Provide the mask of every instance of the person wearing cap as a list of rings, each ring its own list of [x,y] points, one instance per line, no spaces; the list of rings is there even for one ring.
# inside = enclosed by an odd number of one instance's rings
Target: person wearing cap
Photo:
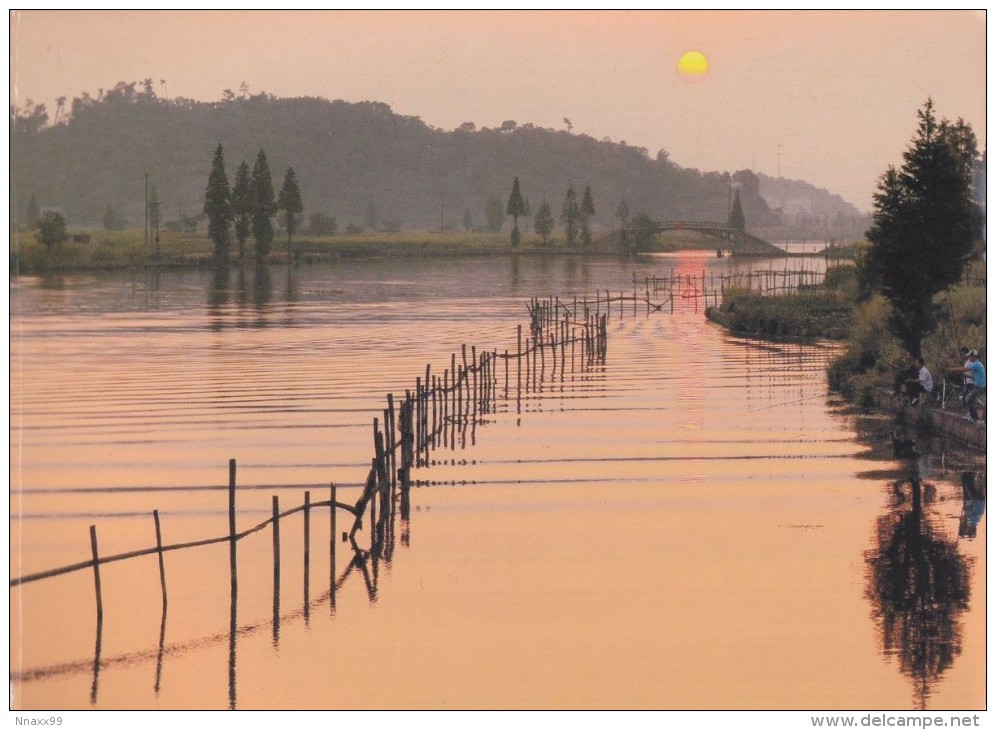
[[[954,372],[970,372],[973,377],[973,383],[965,400],[965,404],[968,411],[965,418],[974,422],[984,423],[976,414],[975,404],[980,395],[984,394],[986,390],[986,376],[985,369],[978,357],[978,352],[974,349],[968,352],[969,364],[966,368],[955,369]]]

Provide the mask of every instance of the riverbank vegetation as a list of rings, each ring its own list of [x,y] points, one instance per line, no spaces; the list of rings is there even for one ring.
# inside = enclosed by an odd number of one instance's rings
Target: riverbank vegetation
[[[51,272],[113,270],[149,267],[197,267],[214,265],[214,245],[204,231],[199,229],[192,232],[164,230],[158,234],[159,241],[146,241],[140,229],[96,231],[82,235],[71,235],[65,240],[50,247],[43,245],[32,230],[12,230],[9,239],[9,269],[11,273],[29,274]],[[267,261],[284,264],[291,258],[300,263],[320,263],[363,258],[450,257],[494,255],[577,255],[582,252],[568,246],[561,238],[547,234],[546,242],[540,234],[522,231],[519,245],[513,248],[508,235],[502,232],[445,232],[422,230],[379,232],[361,230],[331,235],[297,234],[289,244],[285,235],[274,239]],[[676,236],[673,232],[659,250],[704,247],[701,238],[695,234]],[[241,262],[255,262],[253,239],[249,236]],[[238,265],[240,261],[237,252],[233,252],[228,263]]]
[[[719,306],[707,308],[706,315],[709,319],[740,335],[776,338],[826,339],[843,340],[847,334],[847,322],[858,299],[859,289],[857,271],[854,265],[842,264],[829,269],[820,287],[800,289],[791,293],[770,295],[740,287],[727,289]]]
[[[900,339],[890,332],[889,322],[893,309],[883,294],[874,294],[855,305],[848,323],[844,351],[831,365],[828,372],[829,386],[848,399],[865,406],[872,406],[880,395],[893,392],[896,375],[912,366],[913,359]],[[933,305],[937,312],[937,327],[922,339],[921,347],[922,355],[938,387],[946,369],[963,366],[958,350],[963,346],[978,350],[983,362],[987,362],[986,323],[986,288],[978,285],[985,266],[979,261],[970,267],[964,282],[934,296]]]
[[[830,368],[830,385],[848,396],[868,403],[875,388],[890,386],[916,358],[922,356],[937,381],[945,369],[963,366],[957,354],[960,346],[978,350],[985,362],[985,247],[979,236],[983,217],[973,198],[973,167],[978,156],[976,139],[971,127],[960,119],[954,122],[937,117],[930,98],[917,113],[918,126],[898,168],[890,165],[879,181],[872,226],[867,234],[870,244],[859,269],[865,295],[853,316],[846,351]]]
[[[871,406],[894,391],[896,381],[905,377],[916,358],[922,355],[938,386],[947,369],[963,366],[959,347],[978,350],[981,361],[987,362],[985,242],[980,239],[982,216],[972,197],[972,165],[978,157],[974,133],[961,119],[953,123],[936,117],[930,99],[918,113],[918,126],[900,169],[890,167],[880,181],[872,227],[854,265],[831,267],[819,289],[773,296],[742,290],[726,290],[722,304],[706,314],[738,334],[766,337],[792,337],[842,339],[845,347],[828,369],[829,386],[860,405]]]

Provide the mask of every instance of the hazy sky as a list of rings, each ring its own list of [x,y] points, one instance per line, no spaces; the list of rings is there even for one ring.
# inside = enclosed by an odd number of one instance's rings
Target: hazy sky
[[[245,82],[252,93],[386,102],[396,113],[414,116],[447,131],[469,120],[481,126],[499,126],[505,119],[563,130],[568,117],[575,132],[647,148],[652,156],[664,148],[677,165],[729,172],[745,168],[824,186],[867,211],[880,173],[899,160],[915,129],[917,108],[931,95],[941,116],[968,120],[985,148],[986,17],[983,11],[243,11],[28,11],[13,12],[10,20],[11,102],[45,102],[52,116],[56,99],[152,77],[158,94],[213,101]],[[688,81],[676,71],[680,55],[694,49],[708,57],[709,74],[700,81]]]

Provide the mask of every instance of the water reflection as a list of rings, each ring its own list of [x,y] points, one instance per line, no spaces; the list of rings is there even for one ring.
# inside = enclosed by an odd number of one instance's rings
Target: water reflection
[[[907,478],[891,482],[889,511],[878,519],[875,532],[876,547],[865,555],[867,571],[867,595],[883,653],[898,660],[900,671],[911,681],[916,709],[926,709],[932,689],[962,650],[962,632],[959,619],[969,606],[969,561],[958,552],[957,542],[952,540],[930,519],[925,508],[937,499],[937,488],[924,480],[931,470],[931,457],[925,454],[909,464],[911,473]]]
[[[615,463],[665,464],[659,471],[666,474],[665,480],[690,480],[682,470],[685,459],[699,459],[697,451],[704,438],[712,438],[717,445],[705,451],[706,457],[701,460],[710,467],[703,466],[702,474],[709,468],[707,481],[697,490],[680,490],[679,498],[689,500],[689,505],[703,505],[699,495],[741,479],[741,473],[731,476],[722,460],[748,458],[730,449],[741,448],[757,451],[756,443],[770,436],[774,444],[757,471],[742,469],[738,465],[754,462],[737,462],[737,471],[743,473],[743,479],[757,480],[766,489],[771,475],[799,474],[807,479],[825,467],[834,470],[825,480],[833,485],[839,473],[854,474],[850,454],[844,459],[830,460],[823,455],[842,448],[848,452],[853,431],[821,430],[823,421],[814,417],[815,409],[805,410],[801,406],[791,412],[799,415],[798,419],[787,417],[774,425],[778,431],[767,433],[768,421],[765,415],[789,402],[811,402],[812,399],[823,399],[825,392],[817,362],[821,357],[797,351],[799,358],[789,358],[781,349],[743,348],[743,361],[727,340],[720,342],[697,318],[642,316],[631,322],[621,323],[614,333],[619,339],[612,339],[613,353],[608,374],[604,365],[592,364],[583,356],[577,356],[573,345],[569,354],[563,347],[558,358],[540,352],[521,362],[522,368],[509,372],[508,359],[492,384],[492,394],[505,393],[505,403],[495,403],[498,422],[513,424],[515,413],[548,413],[571,411],[570,431],[555,432],[557,444],[581,436],[577,450],[581,452],[581,458],[565,449],[562,455],[559,451],[550,459],[535,459],[535,454],[517,444],[527,438],[534,439],[540,430],[529,428],[536,425],[527,422],[515,437],[509,437],[507,428],[504,434],[495,434],[498,438],[485,438],[491,434],[482,428],[481,447],[486,450],[498,442],[497,459],[486,451],[489,466],[471,470],[452,468],[469,462],[451,459],[443,460],[441,469],[430,474],[423,472],[421,486],[430,486],[425,476],[438,477],[431,484],[477,484],[465,478],[483,475],[482,481],[507,478],[509,485],[524,481],[535,482],[537,490],[545,494],[557,494],[553,489],[546,489],[549,483],[577,481],[584,488],[586,481],[605,480],[600,473],[580,478],[573,471],[572,463],[582,463],[581,469],[597,470],[601,464],[608,465],[606,472],[613,471],[609,486],[619,485],[619,495],[626,499],[636,492],[649,492],[651,485],[659,483],[656,466],[630,472],[628,466],[616,470]],[[383,506],[377,507],[380,515],[386,515],[387,523],[373,522],[369,536],[358,535],[363,546],[344,539],[337,567],[336,544],[340,534],[332,520],[328,593],[317,600],[308,600],[308,573],[305,571],[305,607],[298,612],[297,577],[290,582],[294,586],[289,602],[280,603],[280,570],[274,571],[274,601],[271,616],[270,596],[266,595],[270,576],[266,562],[269,557],[268,536],[262,535],[255,553],[261,560],[255,561],[255,570],[248,572],[240,607],[237,606],[234,595],[230,605],[225,605],[228,597],[220,585],[220,593],[203,623],[196,624],[196,633],[184,621],[184,605],[181,592],[180,613],[171,615],[171,638],[167,646],[164,612],[157,645],[153,609],[158,608],[158,602],[149,611],[149,629],[141,633],[140,651],[132,655],[121,655],[122,633],[114,621],[109,623],[109,645],[101,656],[99,638],[92,663],[90,649],[93,647],[89,623],[82,637],[83,645],[72,653],[83,659],[64,670],[62,664],[16,678],[19,682],[48,679],[47,685],[61,692],[68,682],[60,682],[57,675],[75,673],[73,701],[85,705],[91,670],[95,688],[98,672],[103,674],[100,703],[112,707],[116,702],[151,701],[145,685],[154,665],[156,667],[156,690],[163,687],[161,704],[177,706],[185,701],[206,701],[216,708],[244,705],[258,701],[250,696],[257,676],[257,662],[261,659],[278,659],[284,662],[316,662],[317,667],[326,655],[319,649],[317,655],[300,651],[298,646],[325,647],[317,639],[348,643],[341,629],[355,621],[361,630],[380,631],[380,626],[373,618],[366,622],[349,613],[355,603],[379,602],[378,610],[365,612],[371,616],[384,616],[397,607],[399,596],[411,601],[413,593],[407,591],[403,580],[391,581],[391,572],[385,569],[393,558],[395,506],[399,506],[401,546],[411,545],[411,512],[427,508],[417,505],[414,511],[406,490],[397,502],[393,498],[384,512]],[[508,331],[498,329],[506,325],[498,317],[521,317],[522,312],[519,302],[494,311],[482,307],[483,313],[475,312],[473,321],[463,310],[475,306],[478,299],[461,300],[463,290],[458,291],[456,305],[440,296],[442,306],[434,302],[432,307],[418,308],[419,296],[428,296],[409,284],[409,280],[381,282],[352,278],[339,271],[299,268],[287,271],[285,275],[297,277],[306,306],[278,307],[267,301],[259,311],[259,321],[270,328],[260,333],[243,330],[230,340],[239,344],[238,352],[251,350],[271,352],[266,346],[276,343],[294,357],[302,356],[302,368],[287,368],[283,358],[268,358],[286,371],[315,372],[324,365],[340,363],[340,357],[349,366],[336,371],[335,388],[316,387],[312,383],[302,383],[285,374],[261,382],[272,392],[285,394],[286,400],[268,398],[261,403],[246,399],[244,407],[249,414],[273,412],[294,414],[281,417],[273,429],[264,417],[262,420],[265,428],[259,428],[259,441],[250,441],[245,448],[281,453],[273,458],[274,474],[281,474],[273,480],[284,478],[296,485],[311,485],[326,477],[325,463],[313,470],[319,475],[306,477],[282,477],[299,466],[303,454],[306,461],[313,451],[313,444],[307,442],[309,425],[324,427],[329,421],[353,426],[352,421],[362,416],[340,416],[338,400],[344,394],[352,397],[357,390],[364,391],[363,399],[348,401],[345,406],[349,411],[367,413],[369,399],[365,391],[383,387],[382,384],[389,374],[392,380],[399,370],[398,360],[423,357],[423,348],[399,348],[397,353],[391,350],[387,354],[394,357],[384,359],[387,362],[380,371],[378,365],[386,334],[394,335],[397,329],[415,333],[419,338],[433,337],[438,330],[457,332],[453,337],[476,337],[479,333],[471,328],[481,327],[482,338],[515,353],[514,328]],[[205,345],[205,351],[216,352],[216,344],[229,342],[227,338],[203,337],[197,340],[216,318],[224,328],[251,328],[257,316],[252,303],[257,300],[256,278],[251,264],[244,268],[232,266],[227,283],[219,279],[217,287],[220,302],[224,302],[210,317],[203,316],[209,311],[205,305],[213,294],[205,295],[214,275],[204,271],[188,274],[178,282],[186,286],[169,286],[171,272],[162,273],[168,284],[163,297],[164,308],[173,304],[180,297],[183,309],[177,315],[177,330],[181,339],[155,341],[157,352],[186,349],[173,344],[187,345],[189,339],[194,345]],[[455,403],[447,399],[445,418],[431,424],[432,447],[435,449],[442,443],[449,450],[475,443],[476,425],[490,422],[478,416],[491,412],[487,395],[482,402],[457,398]],[[734,389],[716,390],[714,386],[698,390],[698,380],[689,380],[690,386],[683,379],[677,384],[652,379],[649,386],[646,378],[672,369],[691,369],[688,350],[714,343],[725,350],[721,364],[737,371],[736,377],[709,378],[726,388],[730,384]],[[869,610],[860,586],[863,562],[859,560],[855,569],[854,558],[871,543],[865,527],[873,522],[882,504],[876,496],[854,511],[853,523],[861,547],[850,545],[846,555],[848,588],[853,588],[855,576],[859,581],[858,590],[840,591],[843,609],[837,613],[848,616],[852,606],[860,616],[863,625]],[[882,625],[880,641],[865,641],[845,673],[880,667],[887,662],[877,649],[889,642],[889,647],[899,647],[899,640],[886,633],[886,617],[895,625],[903,608],[888,594],[883,597],[877,586],[873,590],[870,565],[868,569],[868,594],[879,618],[876,619]],[[625,451],[627,430],[619,434],[619,448],[623,453],[605,457],[597,450],[588,449],[588,435],[594,422],[600,434],[613,430],[613,426],[632,420],[638,424],[633,430],[645,426],[649,436],[661,434],[661,440],[655,440],[639,452]],[[897,523],[885,525],[891,529],[875,543],[877,555],[885,550],[895,531],[900,530],[899,516],[911,509],[910,501],[914,498],[906,482],[893,471],[895,462],[890,462],[890,471],[877,474],[873,489],[891,482],[900,484],[900,497],[890,502],[888,517]],[[602,264],[589,265],[582,258],[569,257],[555,266],[551,258],[549,268],[571,269],[571,277],[597,280],[604,292],[610,285],[613,292],[624,288],[628,296],[629,269],[624,276],[604,281]],[[741,699],[732,690],[741,678],[733,667],[721,677],[710,671],[708,678],[711,689],[694,698],[700,702],[736,702]],[[189,700],[180,695],[185,683],[176,672],[163,671],[163,662],[173,661],[175,670],[182,666],[189,669],[192,665],[211,675],[198,691],[203,693]],[[638,615],[640,606],[649,605],[638,599],[649,596],[653,600],[656,596],[639,581],[629,582],[626,589],[619,594],[633,595],[632,604],[620,600],[619,607],[624,610],[612,613],[612,620],[626,615],[627,609]],[[532,283],[538,277],[553,273],[547,271],[546,262],[530,261],[528,257],[521,259],[521,289],[530,293],[536,293]],[[448,528],[451,521],[441,518],[430,525],[427,519],[419,527],[425,540],[419,543],[419,560],[437,544],[444,521]],[[679,410],[687,418],[694,407],[700,430],[712,424],[715,430],[690,434],[678,430],[666,415]],[[818,454],[819,461],[799,461],[797,471],[780,465],[787,462],[774,460],[781,459],[789,449],[778,444],[794,441],[813,444],[797,451],[805,458]],[[560,647],[564,654],[577,658],[574,663],[581,666],[584,656],[595,662],[592,666],[608,667],[622,654],[583,654],[582,647]],[[301,622],[298,619],[308,620],[308,611],[328,599],[331,619],[323,622],[317,620],[310,627],[311,635],[300,637]],[[965,535],[973,534],[985,503],[972,504],[966,501],[962,515]],[[141,699],[125,694],[131,678],[124,670],[131,664],[140,664],[144,692]],[[880,698],[883,703],[893,703],[897,694],[900,696],[900,704],[906,705],[906,680],[893,670],[893,684],[898,686],[898,693],[891,688],[882,691]],[[508,265],[502,262],[501,270],[495,264],[485,271],[493,276],[484,279],[484,284],[494,283],[494,291],[502,291],[507,287]],[[270,293],[280,298],[285,290],[290,294],[298,288],[293,282],[284,282],[279,279],[286,272],[275,266],[273,275],[277,280],[270,284]],[[752,441],[730,430],[743,425],[730,414],[750,413],[751,427],[758,430]],[[182,464],[187,459],[210,461],[212,455],[180,450],[170,451],[167,460]],[[296,576],[298,566],[296,539],[289,554],[285,550],[284,583],[287,584],[286,576]],[[226,378],[213,379],[211,406],[227,397]],[[841,696],[838,688],[847,684],[832,675],[822,679],[828,698]],[[447,606],[419,602],[421,597],[414,599],[417,617],[422,611],[437,611],[444,623]],[[662,566],[652,562],[659,559],[654,556],[667,553],[649,550],[632,551],[652,556],[635,558],[635,565],[649,565],[652,571]],[[284,320],[284,310],[293,310],[297,323],[305,326],[284,333],[277,328]],[[656,687],[669,686],[668,676],[655,676],[652,671],[641,673],[645,684]],[[675,394],[674,402],[666,402],[658,409],[657,402],[646,394],[657,387],[661,392]],[[215,420],[207,419],[209,424],[195,436],[210,433],[212,438],[224,432],[224,422],[219,426]],[[434,364],[442,358],[441,352],[449,356],[449,348],[455,346],[448,340],[429,352]],[[149,440],[158,449],[158,443],[170,444],[170,434],[163,435],[149,427]],[[275,687],[270,698],[274,704],[284,703],[289,695],[287,687]],[[347,326],[340,326],[338,316],[327,316],[329,312],[337,315],[346,307],[356,305]],[[712,631],[706,624],[686,623],[689,630],[681,633],[691,636]],[[928,514],[934,502],[925,485],[919,510]],[[505,582],[509,595],[527,595],[517,580]],[[566,680],[546,695],[547,703],[567,695],[559,694],[568,685]],[[232,379],[242,378],[242,369],[230,368],[230,360],[220,360],[225,373],[232,373]],[[702,650],[711,648],[707,640],[695,639],[694,657],[704,655]],[[680,457],[669,456],[675,434],[681,444],[689,444],[688,447],[681,447]],[[628,623],[642,631],[660,623],[654,620],[640,627],[640,615]],[[967,656],[975,641],[973,633],[965,628],[965,652]],[[951,618],[953,623],[975,626],[956,610]],[[441,498],[477,490],[437,490]],[[933,704],[940,705],[948,696],[945,691],[935,690]],[[243,691],[240,698],[236,694],[237,669],[242,672]],[[818,475],[811,491],[819,497],[824,486]],[[337,596],[346,623],[335,621]],[[670,554],[666,563],[681,567],[681,556]],[[672,347],[679,354],[675,357],[678,363],[661,362],[659,358],[670,357]],[[953,507],[951,533],[954,533],[954,520],[958,518],[958,503],[947,503]],[[63,411],[57,401],[43,403],[53,412]],[[350,575],[352,583],[341,595],[336,591]],[[398,578],[409,569],[399,555]],[[589,569],[597,565],[584,559],[583,552],[577,562]],[[428,459],[428,448],[421,464],[437,466],[437,459]],[[434,646],[425,649],[433,658],[444,653]],[[889,454],[884,452],[873,457],[876,461],[889,461]],[[473,586],[468,580],[459,588],[473,594]],[[258,511],[266,512],[265,496],[258,500]],[[228,694],[226,703],[226,648],[228,649]],[[270,645],[270,633],[282,642],[279,647]],[[975,603],[983,602],[980,590],[973,591]],[[348,359],[356,348],[361,354],[355,358],[356,366]],[[701,677],[689,672],[689,687]],[[790,691],[785,695],[786,704],[798,697]],[[315,342],[331,342],[333,346],[315,348]],[[737,402],[746,401],[744,410],[729,406]],[[546,419],[560,427],[567,419]],[[495,563],[483,563],[486,567],[485,573],[492,573]],[[178,582],[181,587],[192,588],[192,580]],[[744,575],[756,566],[744,562]],[[836,603],[825,607],[827,613],[837,611]],[[243,556],[243,570],[254,562]],[[687,690],[680,680],[669,685]],[[676,648],[661,641],[662,651]],[[417,684],[411,691],[429,692],[429,687],[420,689]],[[579,290],[569,285],[567,298]],[[830,495],[835,505],[841,505],[838,495]],[[792,378],[785,378],[783,370],[797,374]],[[242,445],[244,432],[234,431]],[[634,375],[625,370],[620,365],[631,365]],[[890,656],[899,656],[899,649],[890,649]],[[692,401],[687,396],[689,386],[694,391]],[[351,457],[342,457],[341,461],[349,466]],[[413,320],[405,318],[413,311],[418,315]],[[184,635],[200,637],[189,641],[183,640]],[[949,673],[946,678],[949,686],[955,673]],[[647,342],[660,343],[652,348],[645,348]],[[787,658],[795,647],[786,645]],[[594,621],[578,625],[588,627],[596,626]],[[564,512],[550,512],[553,520]],[[518,492],[522,487],[513,486],[508,492]],[[658,698],[660,702],[670,701],[672,696]],[[576,375],[575,358],[578,357],[579,375]],[[128,476],[118,480],[131,485]],[[606,408],[602,396],[611,398]],[[611,440],[615,433],[605,433],[605,438]],[[845,674],[844,667],[838,664],[840,675]],[[709,371],[719,376],[724,375],[724,371]],[[368,332],[371,345],[365,350]],[[917,474],[921,482],[926,479],[925,474]],[[145,463],[141,454],[134,461]],[[195,653],[203,653],[203,658],[192,657]],[[689,539],[690,552],[696,545]],[[714,541],[707,536],[707,548]],[[245,359],[254,368],[256,361]],[[719,653],[725,654],[728,649],[725,645]],[[568,508],[572,509],[573,501],[567,500]],[[985,525],[978,529],[984,537]],[[678,596],[678,591],[671,591],[669,596]],[[715,429],[715,424],[721,422],[722,429]],[[719,645],[723,639],[715,639],[714,645]],[[617,315],[615,305],[612,310],[613,318]],[[424,283],[426,291],[433,282]],[[59,382],[59,378],[48,378],[52,382]],[[745,493],[753,494],[753,489],[745,489]],[[662,521],[668,518],[662,509]],[[242,405],[238,398],[230,401]],[[419,286],[424,284],[413,275]],[[122,340],[128,346],[133,340]],[[643,314],[643,301],[638,310]],[[333,439],[338,439],[338,432],[333,433]],[[494,333],[486,329],[494,325]],[[124,421],[130,429],[132,421]],[[497,390],[504,380],[503,390]],[[364,433],[364,445],[369,438]],[[678,489],[666,490],[678,494]],[[335,326],[326,325],[331,319]],[[184,424],[193,422],[193,419],[183,421]],[[313,334],[306,327],[314,327]],[[679,470],[674,477],[671,470]],[[265,473],[261,481],[268,481]],[[858,484],[858,492],[865,486]],[[778,560],[780,556],[772,556],[772,560]],[[705,632],[697,630],[705,625]],[[127,675],[127,682],[119,678]],[[147,331],[136,327],[136,332]],[[175,400],[175,395],[164,396]],[[399,366],[404,373],[406,365]],[[294,425],[293,432],[286,427]],[[110,666],[111,672],[102,671]],[[748,633],[757,635],[756,629]],[[633,533],[650,531],[633,530]],[[370,302],[379,306],[369,307]],[[323,441],[322,448],[329,448]],[[709,409],[701,410],[709,403]],[[241,667],[235,659],[241,659]],[[814,501],[814,510],[819,503]]]
[[[166,604],[164,601],[161,622],[158,650],[156,664],[156,672],[154,690],[156,695],[158,696],[161,688],[161,684],[165,643],[166,627],[167,609]]]
[[[273,296],[273,275],[270,265],[256,265],[248,270],[242,266],[233,267],[226,263],[214,264],[211,270],[211,279],[207,294],[208,312],[211,328],[218,332],[226,327],[226,315],[230,314],[229,305],[234,302],[240,310],[250,306],[259,313],[252,326],[265,327],[271,324],[266,315]],[[297,280],[293,267],[288,266],[285,296],[288,302],[296,302],[299,298],[299,290]],[[235,278],[235,287],[232,286],[233,273]],[[244,326],[240,321],[236,326]],[[289,321],[282,324],[293,324]]]
[[[101,664],[102,634],[102,615],[98,612],[96,626],[96,635],[94,657],[92,668],[92,679],[90,697],[90,701],[91,705],[95,705],[97,700],[99,680],[99,675]]]

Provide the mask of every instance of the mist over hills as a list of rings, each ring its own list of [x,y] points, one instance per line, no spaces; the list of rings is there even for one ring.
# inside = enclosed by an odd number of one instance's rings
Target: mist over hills
[[[315,212],[336,217],[341,227],[365,222],[373,209],[379,222],[404,228],[462,228],[469,219],[474,228],[485,228],[488,199],[506,201],[516,176],[534,214],[545,198],[558,218],[567,188],[572,184],[579,195],[590,184],[595,202],[594,227],[611,229],[618,204],[625,199],[632,216],[643,212],[658,220],[726,220],[733,191],[739,188],[748,229],[794,228],[812,232],[831,226],[863,232],[867,219],[842,198],[801,181],[776,180],[750,171],[706,172],[675,165],[663,149],[652,156],[647,149],[509,120],[494,128],[476,128],[469,122],[450,132],[431,127],[417,117],[397,115],[385,103],[276,97],[263,93],[239,98],[229,92],[220,102],[159,98],[149,84],[121,83],[95,99],[87,95],[73,100],[68,111],[62,98],[52,120],[43,105],[10,110],[10,206],[12,222],[23,222],[32,195],[38,207],[60,209],[73,227],[99,227],[108,205],[138,226],[144,218],[145,175],[157,190],[164,220],[201,213],[214,147],[222,143],[230,182],[243,159],[251,166],[260,148],[266,152],[277,190],[288,167],[294,167],[304,201],[305,217]]]

